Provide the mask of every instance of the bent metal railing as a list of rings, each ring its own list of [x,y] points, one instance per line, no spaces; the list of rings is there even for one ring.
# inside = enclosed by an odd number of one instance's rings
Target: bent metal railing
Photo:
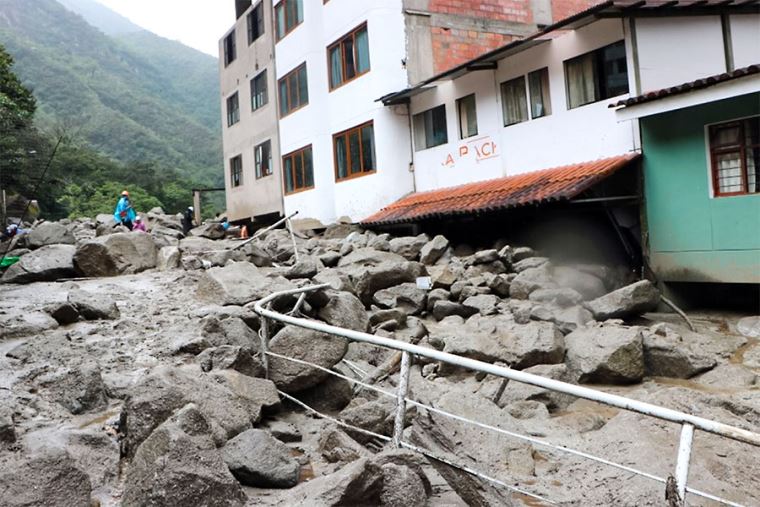
[[[617,395],[611,394],[444,352],[404,342],[329,325],[323,322],[296,317],[308,292],[331,288],[328,283],[273,293],[253,304],[255,312],[262,317],[261,339],[262,361],[268,377],[268,357],[274,357],[313,367],[396,400],[396,407],[393,436],[390,437],[352,426],[328,415],[319,412],[286,393],[280,392],[283,397],[323,418],[386,442],[392,442],[395,447],[410,449],[518,493],[549,503],[555,503],[550,500],[513,486],[444,457],[438,456],[403,440],[404,421],[407,403],[449,418],[557,451],[591,460],[665,484],[668,490],[674,489],[677,497],[669,497],[670,505],[685,505],[685,497],[688,493],[724,504],[742,507],[738,503],[688,487],[687,483],[694,431],[696,429],[755,446],[760,448],[760,434],[674,410]],[[664,478],[583,452],[465,418],[407,398],[412,356],[418,356],[565,394],[682,425],[675,469],[673,476]],[[370,385],[317,365],[269,351],[269,319],[328,334],[401,352],[400,379],[395,393]],[[299,295],[298,301],[289,315],[271,310],[271,303],[279,297]],[[356,365],[348,365],[353,371]]]

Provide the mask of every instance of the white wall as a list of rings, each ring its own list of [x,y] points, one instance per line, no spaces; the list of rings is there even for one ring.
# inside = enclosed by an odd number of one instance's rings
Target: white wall
[[[721,73],[726,70],[721,20],[719,16],[690,16],[688,17],[641,18],[636,19],[636,31],[642,93],[682,84],[701,78]]]
[[[496,70],[472,72],[412,98],[412,112],[417,113],[444,103],[447,110],[448,144],[415,152],[415,167],[418,190],[428,190],[624,154],[638,147],[635,122],[618,123],[614,113],[607,105],[629,96],[625,95],[567,110],[563,61],[623,39],[622,21],[609,19],[596,22],[501,60]],[[505,127],[501,104],[500,83],[548,66],[552,114],[548,116]],[[475,144],[459,139],[455,100],[470,93],[475,93],[479,135],[472,138]],[[487,151],[479,153],[473,148],[487,146]],[[466,156],[459,156],[466,144],[468,149]],[[629,84],[634,80],[629,70]]]
[[[376,99],[406,86],[406,74],[401,64],[405,54],[404,23],[400,0],[371,0],[360,2],[352,0],[332,0],[326,4],[311,0],[304,0],[304,22],[276,45],[277,74],[280,78],[306,60],[309,91],[309,105],[281,119],[280,124],[282,153],[286,154],[311,143],[313,151],[315,188],[285,197],[286,212],[300,211],[302,218],[314,218],[326,224],[344,216],[359,221],[412,190],[412,180],[409,171],[408,131],[405,117],[383,107]],[[377,173],[339,183],[335,183],[332,141],[333,134],[374,119]],[[328,85],[327,46],[367,21],[371,71],[331,92]]]
[[[730,23],[733,55],[735,68],[739,68],[760,63],[760,15],[756,14],[730,15]]]

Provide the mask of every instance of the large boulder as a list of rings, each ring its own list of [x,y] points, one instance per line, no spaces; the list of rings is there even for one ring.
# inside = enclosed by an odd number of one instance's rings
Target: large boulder
[[[81,243],[77,248],[73,259],[76,269],[83,275],[89,277],[99,277],[138,273],[156,267],[157,261],[157,248],[152,236],[139,232],[132,233],[120,233],[112,234]]]
[[[67,297],[67,302],[76,309],[76,310],[85,320],[113,320],[120,318],[120,312],[116,304],[110,297],[103,295],[98,295],[77,289],[70,292]]]
[[[660,294],[656,287],[648,280],[642,280],[617,290],[586,303],[586,307],[591,311],[597,320],[603,320],[619,318],[626,318],[639,315],[645,312],[654,310],[660,302]]]
[[[38,311],[33,311],[24,313],[12,313],[9,315],[0,315],[0,340],[9,339],[26,336],[36,336],[47,330],[53,329],[59,326],[58,322],[46,312]]]
[[[7,269],[2,278],[2,283],[28,283],[42,281],[54,281],[62,278],[75,277],[77,273],[74,265],[75,247],[70,245],[48,245],[21,257],[19,261]]]
[[[86,507],[91,505],[92,486],[88,475],[76,466],[75,462],[66,452],[55,449],[41,449],[32,456],[27,457],[14,453],[0,453],[0,504],[7,507],[24,507],[39,506],[43,507],[76,506]]]
[[[385,263],[403,263],[406,259],[400,255],[394,253],[379,251],[372,248],[358,248],[342,258],[338,264],[338,268],[357,267],[365,267],[378,266]]]
[[[416,262],[407,262],[405,261],[400,263],[388,262],[354,272],[351,276],[355,289],[356,294],[365,305],[369,305],[372,300],[372,296],[379,290],[409,282],[415,282],[417,278],[426,275],[425,267],[421,264]]]
[[[518,274],[510,283],[510,297],[517,299],[528,299],[532,292],[541,289],[552,289],[558,287],[551,275],[551,271],[548,263],[541,266],[527,269]]]
[[[578,329],[565,337],[565,342],[567,349],[567,364],[579,382],[586,383],[629,384],[641,381],[645,372],[642,336],[641,329],[636,327],[631,328],[614,325],[600,325],[598,326]]]
[[[298,462],[291,456],[289,448],[266,431],[255,429],[251,429],[240,434],[226,443],[221,452],[223,459],[236,479],[243,485],[262,488],[289,488],[295,486],[298,482],[300,468]]]
[[[157,258],[157,269],[161,271],[165,271],[179,268],[181,264],[181,254],[179,248],[176,246],[165,246],[158,251]]]
[[[130,389],[121,414],[120,428],[124,434],[122,441],[122,454],[132,456],[143,441],[176,410],[188,403],[194,403],[209,421],[214,441],[220,445],[236,435],[253,427],[261,418],[264,411],[278,406],[280,402],[275,386],[271,381],[247,376],[232,370],[213,371],[207,374],[202,373],[198,367],[193,365],[180,368],[161,367],[143,378]]]
[[[269,345],[270,351],[278,354],[314,364],[327,369],[331,368],[342,360],[349,348],[346,339],[294,326],[286,326],[273,337]],[[326,379],[329,374],[324,371],[313,366],[298,363],[275,357],[269,357],[270,378],[278,388],[287,393],[293,393],[305,390],[317,385]]]
[[[451,316],[458,316],[463,318],[467,318],[479,312],[478,309],[471,306],[466,306],[460,303],[444,300],[439,300],[434,303],[432,311],[434,318],[439,321]]]
[[[69,228],[59,223],[53,222],[44,222],[32,230],[26,238],[28,247],[34,249],[49,245],[60,244],[75,245],[75,239],[74,235]]]
[[[433,265],[442,257],[449,245],[448,239],[441,235],[437,235],[430,241],[423,246],[420,252],[420,262],[426,265]]]
[[[410,261],[414,261],[418,259],[422,250],[431,239],[425,234],[421,234],[414,237],[404,237],[394,238],[390,240],[390,248],[391,252],[400,255]]]
[[[572,289],[580,293],[585,300],[589,300],[600,297],[608,292],[602,279],[583,271],[566,266],[558,266],[553,269],[552,276],[555,282],[561,287]]]
[[[506,363],[517,369],[522,369],[539,364],[553,364],[562,362],[565,354],[565,347],[562,333],[551,322],[530,322],[523,325],[515,323],[511,318],[502,315],[489,317],[477,315],[469,319],[463,327],[450,327],[442,332],[434,332],[436,337],[445,343],[444,351],[450,353],[488,362],[501,362]]]
[[[684,339],[680,334],[669,328],[664,326],[655,331],[645,330],[643,334],[643,349],[646,374],[650,376],[657,376],[687,379],[711,369],[715,367],[717,363],[714,356],[703,352],[699,338],[695,340]],[[700,337],[692,332],[692,336]]]
[[[197,356],[196,360],[204,372],[216,370],[234,370],[245,375],[253,377],[260,377],[264,375],[264,368],[259,358],[255,354],[252,348],[243,346],[224,345],[207,349]]]
[[[245,262],[236,262],[223,267],[215,267],[205,271],[200,279],[197,291],[198,299],[222,305],[243,305],[263,298],[273,292],[296,288],[293,284],[284,278],[277,276],[268,276],[251,263]]]
[[[427,294],[425,290],[419,289],[415,283],[405,283],[378,291],[373,295],[373,300],[380,308],[389,309],[399,308],[409,315],[415,315],[420,313],[426,309],[426,300]]]
[[[344,422],[349,425],[385,435],[391,435],[393,428],[395,413],[395,404],[393,399],[383,396],[374,400],[369,400],[359,397],[353,399],[345,409],[340,413],[340,419]],[[359,442],[366,444],[374,438],[364,433],[355,431],[347,428],[345,431],[353,438]]]
[[[369,324],[369,318],[365,310],[364,306],[358,298],[349,292],[338,292],[330,295],[327,305],[321,308],[318,314],[319,318],[331,325],[339,327],[363,332],[367,331]]]
[[[214,222],[210,222],[212,223],[207,223],[195,228],[190,231],[190,235],[197,237],[202,237],[213,240],[217,240],[224,239],[226,232],[222,224]]]
[[[122,500],[123,506],[170,505],[241,506],[246,503],[246,496],[218,452],[211,434],[211,425],[204,415],[196,406],[189,404],[180,410],[157,428],[152,433],[139,447],[128,468]]]

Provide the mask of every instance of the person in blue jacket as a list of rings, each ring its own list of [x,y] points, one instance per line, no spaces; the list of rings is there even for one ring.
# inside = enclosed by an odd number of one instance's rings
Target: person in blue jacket
[[[133,225],[136,215],[136,213],[133,208],[129,199],[129,192],[125,190],[121,193],[121,197],[118,202],[114,214],[114,219],[117,225],[121,224],[127,227],[130,231],[133,229]]]

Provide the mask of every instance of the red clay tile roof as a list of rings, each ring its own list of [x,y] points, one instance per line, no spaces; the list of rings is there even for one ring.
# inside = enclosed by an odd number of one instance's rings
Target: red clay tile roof
[[[401,199],[362,221],[362,225],[386,225],[459,215],[488,212],[550,201],[569,200],[628,164],[640,155],[636,153],[630,153],[625,155],[522,174],[431,191],[412,194]]]
[[[625,106],[631,106],[697,90],[705,88],[738,78],[760,73],[760,64],[754,64],[733,71],[711,76],[676,86],[649,92],[638,96],[622,100],[609,106],[610,108]]]

